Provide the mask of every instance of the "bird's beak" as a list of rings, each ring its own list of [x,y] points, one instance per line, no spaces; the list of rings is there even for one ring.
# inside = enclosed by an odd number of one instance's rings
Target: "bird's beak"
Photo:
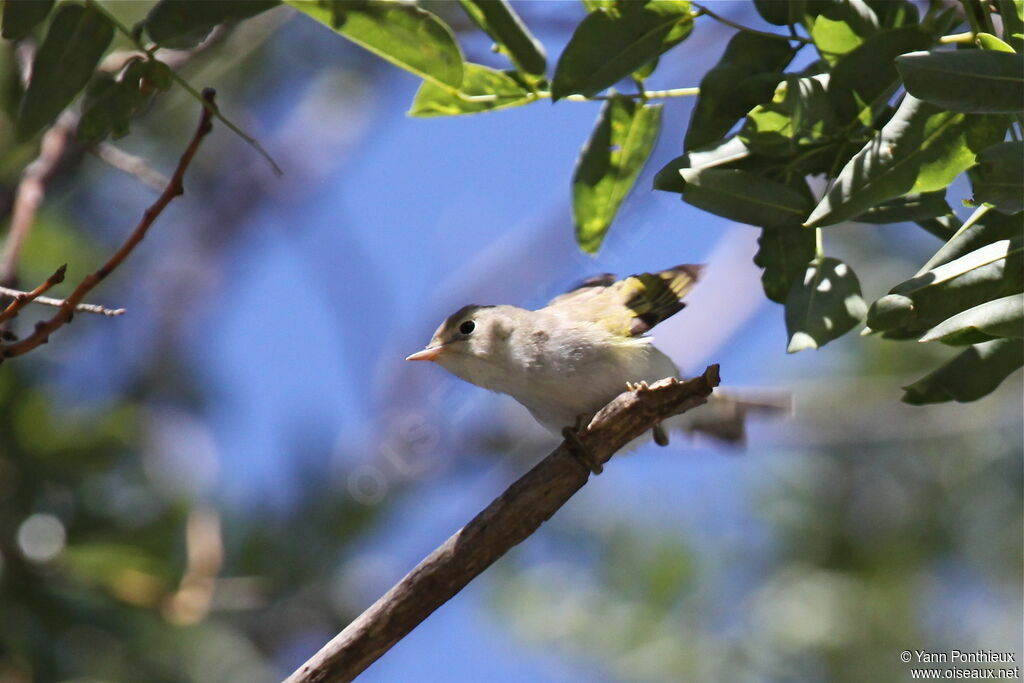
[[[446,347],[443,345],[439,344],[426,347],[422,350],[410,355],[405,359],[408,361],[430,361],[434,360],[443,353]]]

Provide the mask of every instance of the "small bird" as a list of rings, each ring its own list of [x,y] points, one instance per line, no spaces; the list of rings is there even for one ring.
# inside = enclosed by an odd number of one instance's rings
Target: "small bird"
[[[676,364],[655,346],[647,332],[684,308],[683,298],[699,279],[702,265],[684,264],[658,272],[637,274],[618,280],[611,274],[597,275],[535,311],[507,305],[488,306],[466,305],[451,315],[438,327],[427,347],[406,357],[411,361],[434,361],[459,378],[486,389],[512,396],[546,428],[568,438],[601,408],[626,389],[680,375]],[[671,426],[702,431],[728,441],[741,441],[744,435],[744,414],[750,409],[775,410],[777,401],[762,403],[719,398],[716,391],[708,405],[679,417],[688,420]],[[660,424],[654,431],[654,439],[663,446],[668,439]]]

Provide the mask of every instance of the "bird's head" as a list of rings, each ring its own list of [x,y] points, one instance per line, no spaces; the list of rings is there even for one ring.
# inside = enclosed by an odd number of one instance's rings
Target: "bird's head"
[[[489,374],[506,366],[510,336],[515,329],[514,308],[506,306],[490,306],[468,305],[453,313],[438,327],[428,345],[405,359],[412,361],[427,360],[436,362],[450,372],[476,384],[481,374]]]

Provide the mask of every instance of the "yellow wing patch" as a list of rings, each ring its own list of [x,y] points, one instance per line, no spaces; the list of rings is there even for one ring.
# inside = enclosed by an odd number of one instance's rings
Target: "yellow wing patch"
[[[682,299],[697,282],[703,266],[694,264],[685,264],[659,272],[636,274],[617,281],[610,275],[599,276],[586,281],[580,287],[553,299],[544,310],[573,320],[598,323],[616,335],[633,336],[642,335],[686,306]]]

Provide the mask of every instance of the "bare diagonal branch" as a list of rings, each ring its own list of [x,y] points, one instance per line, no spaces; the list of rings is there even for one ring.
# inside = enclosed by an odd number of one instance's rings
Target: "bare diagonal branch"
[[[591,473],[572,452],[572,446],[565,442],[504,492],[470,522],[429,555],[406,576],[289,677],[285,683],[318,683],[351,681],[438,608],[514,546],[528,537],[586,483]],[[719,384],[718,365],[711,365],[701,376],[686,380],[665,379],[645,389],[624,392],[601,410],[578,438],[597,465],[607,462],[618,450],[665,419],[701,405]]]

